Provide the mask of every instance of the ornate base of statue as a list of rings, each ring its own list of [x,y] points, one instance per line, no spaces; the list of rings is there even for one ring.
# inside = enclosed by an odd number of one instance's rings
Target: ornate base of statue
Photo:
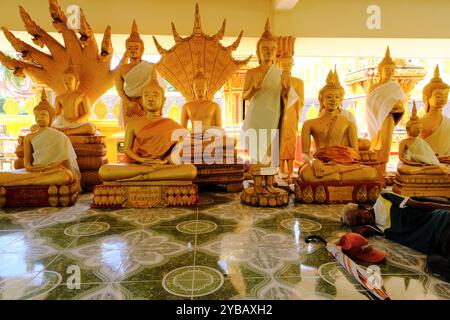
[[[360,203],[375,202],[380,193],[380,184],[375,181],[347,182],[310,182],[306,183],[299,179],[294,181],[295,189],[295,197],[298,202],[311,204],[314,203],[319,204],[346,203],[353,202]]]
[[[9,207],[13,208],[20,207],[55,207],[59,206],[63,207],[72,206],[77,201],[80,190],[79,183],[74,183],[70,185],[56,186],[22,186],[10,187],[0,186],[0,207]]]
[[[107,148],[105,144],[105,137],[97,135],[85,135],[81,136],[68,136],[77,155],[77,161],[81,174],[81,185],[84,191],[92,191],[94,186],[101,184],[101,180],[98,174],[98,171],[101,166],[108,163],[107,156]],[[16,154],[18,158],[15,162],[15,169],[20,169],[24,168],[23,155],[24,157],[23,148],[23,135],[19,139],[19,144],[16,150]]]
[[[198,189],[196,185],[189,182],[166,181],[168,182],[149,182],[105,183],[94,188],[94,198],[92,208],[162,208],[169,207],[188,206],[196,204],[199,198],[198,193]]]
[[[450,177],[444,174],[440,175],[427,175],[423,174],[413,175],[402,175],[398,173],[396,176],[394,181],[393,192],[406,196],[413,197],[411,196],[424,197],[445,197],[450,198]]]

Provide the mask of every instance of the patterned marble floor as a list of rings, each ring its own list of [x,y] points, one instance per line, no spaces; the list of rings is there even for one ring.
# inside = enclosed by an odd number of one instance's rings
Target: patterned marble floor
[[[347,231],[339,224],[341,205],[303,205],[291,203],[288,207],[281,209],[257,209],[240,205],[238,194],[205,193],[201,195],[201,203],[194,208],[138,210],[133,209],[111,210],[95,210],[90,208],[91,194],[84,194],[74,207],[61,209],[12,209],[0,211],[0,299],[216,299],[369,299],[364,290],[347,277],[345,273],[318,245],[306,245],[302,239],[309,234],[319,234],[331,242]],[[384,285],[392,299],[450,299],[450,284],[424,272],[425,255],[381,238],[372,238],[370,243],[389,254],[387,261],[379,265]]]

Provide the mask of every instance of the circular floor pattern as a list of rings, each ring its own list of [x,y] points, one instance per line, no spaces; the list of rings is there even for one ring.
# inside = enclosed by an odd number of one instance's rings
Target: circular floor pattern
[[[44,271],[40,273],[38,272],[20,275],[0,281],[0,300],[41,300],[46,299],[48,294],[53,290],[60,285],[62,281],[62,277],[60,273],[53,271]]]
[[[162,284],[166,291],[174,295],[182,297],[199,297],[211,294],[221,288],[224,282],[224,276],[217,270],[209,267],[201,266],[189,266],[185,267],[179,268],[168,273],[163,279]]]
[[[104,232],[108,230],[109,230],[110,226],[108,223],[102,222],[85,222],[87,223],[82,223],[73,225],[65,229],[64,232],[66,235],[74,237],[80,237],[96,235]]]
[[[309,232],[309,233],[317,231],[322,229],[322,225],[319,223],[315,221],[308,219],[289,218],[291,219],[287,219],[280,221],[280,225],[286,229],[291,230],[295,230],[297,225],[298,225],[299,230],[302,232]]]
[[[351,278],[347,273],[345,269],[336,262],[332,262],[330,263],[326,263],[319,267],[318,271],[321,278],[328,283],[338,288],[351,291],[358,292],[364,292],[365,290],[356,280]]]
[[[212,232],[217,229],[217,225],[213,222],[205,220],[189,220],[191,221],[186,221],[178,224],[176,227],[178,231],[183,233],[190,234],[204,234]]]

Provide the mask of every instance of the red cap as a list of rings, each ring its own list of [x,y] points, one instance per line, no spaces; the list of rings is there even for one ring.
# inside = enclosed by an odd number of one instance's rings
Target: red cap
[[[364,261],[371,263],[377,263],[382,261],[386,257],[386,253],[385,253],[373,248],[369,243],[362,235],[355,233],[348,233],[344,235],[340,238],[340,240],[335,244],[342,247],[342,251],[350,256],[355,257]]]

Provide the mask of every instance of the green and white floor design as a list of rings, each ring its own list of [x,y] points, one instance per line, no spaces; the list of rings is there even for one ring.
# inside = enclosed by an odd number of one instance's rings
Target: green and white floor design
[[[369,299],[365,292],[317,245],[304,244],[305,235],[318,234],[330,241],[337,240],[345,231],[340,222],[341,205],[303,205],[291,203],[288,207],[280,209],[258,209],[241,205],[238,194],[225,194],[207,193],[202,195],[199,206],[188,208],[140,210],[134,209],[112,210],[95,210],[90,208],[92,194],[84,194],[75,206],[70,208],[12,209],[0,211],[0,299],[213,299],[217,300],[240,299]],[[384,287],[392,299],[450,299],[450,284],[424,272],[425,256],[398,244],[377,237],[370,240],[374,246],[388,253],[387,261],[379,265]]]

